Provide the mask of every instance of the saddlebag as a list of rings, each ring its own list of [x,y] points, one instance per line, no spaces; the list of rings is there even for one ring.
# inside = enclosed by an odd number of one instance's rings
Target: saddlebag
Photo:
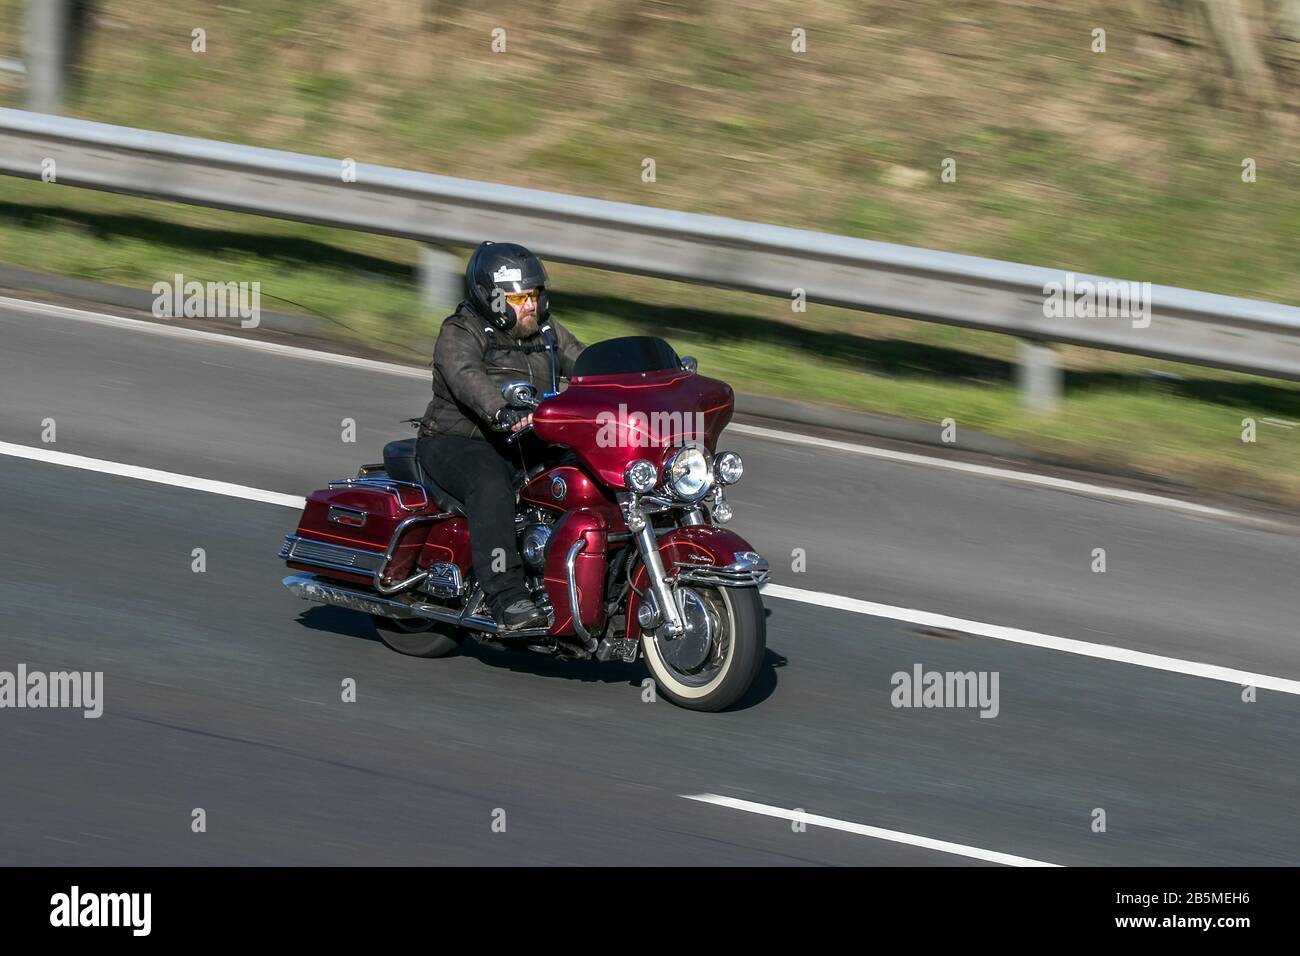
[[[279,556],[291,567],[354,583],[391,586],[410,576],[431,528],[439,520],[452,520],[422,488],[376,475],[332,482],[328,488],[310,494],[295,533],[287,536]]]

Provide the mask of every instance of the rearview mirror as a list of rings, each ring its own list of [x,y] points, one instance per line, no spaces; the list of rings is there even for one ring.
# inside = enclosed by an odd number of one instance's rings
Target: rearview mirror
[[[517,381],[508,383],[502,387],[502,393],[508,405],[519,408],[535,408],[539,403],[536,387],[532,383],[524,381]]]
[[[693,373],[697,371],[698,366],[698,362],[696,358],[692,356],[684,356],[680,358],[680,365],[683,370]]]

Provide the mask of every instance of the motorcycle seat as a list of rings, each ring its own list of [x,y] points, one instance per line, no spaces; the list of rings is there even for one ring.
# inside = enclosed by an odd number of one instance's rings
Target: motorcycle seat
[[[383,448],[383,460],[388,476],[395,480],[421,485],[437,505],[445,511],[458,516],[465,516],[464,503],[435,482],[425,471],[421,465],[416,450],[417,437],[388,442]]]

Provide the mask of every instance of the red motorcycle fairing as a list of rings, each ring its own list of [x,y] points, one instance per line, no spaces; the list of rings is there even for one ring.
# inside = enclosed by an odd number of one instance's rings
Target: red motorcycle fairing
[[[645,457],[658,464],[664,449],[698,441],[712,452],[723,428],[732,419],[734,391],[724,382],[679,369],[615,375],[574,376],[565,392],[543,401],[533,414],[533,431],[544,441],[571,447],[584,467],[599,480],[616,489],[625,489],[624,470],[631,462]]]
[[[554,611],[554,621],[549,633],[553,635],[575,634],[574,613],[569,599],[567,562],[570,550],[581,538],[583,545],[574,557],[574,578],[578,600],[578,619],[590,634],[601,634],[605,625],[605,604],[604,597],[607,550],[608,524],[602,512],[592,509],[570,512],[553,527],[547,546],[544,574],[545,587]]]
[[[752,545],[731,530],[711,525],[697,525],[669,530],[657,539],[658,550],[668,577],[674,577],[678,568],[724,567],[733,563],[737,553],[754,551]],[[628,639],[636,639],[642,635],[637,615],[642,598],[649,586],[648,570],[643,562],[639,562],[632,577],[632,589],[629,594],[626,615]]]
[[[552,511],[563,512],[590,509],[602,513],[611,524],[621,524],[621,513],[616,503],[608,493],[580,469],[571,465],[560,465],[541,472],[526,483],[520,491],[521,501]]]

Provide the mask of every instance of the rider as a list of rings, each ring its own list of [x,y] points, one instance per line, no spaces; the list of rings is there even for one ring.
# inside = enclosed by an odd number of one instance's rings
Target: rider
[[[501,387],[510,381],[529,380],[544,394],[557,392],[559,378],[571,376],[575,360],[585,346],[549,315],[546,290],[548,278],[541,260],[519,244],[482,242],[470,257],[466,271],[467,297],[443,323],[434,349],[433,397],[420,424],[417,452],[425,472],[463,503],[470,530],[473,566],[496,621],[505,629],[544,626],[548,617],[527,592],[516,536],[513,454],[504,437],[531,424],[532,415],[506,406]]]

